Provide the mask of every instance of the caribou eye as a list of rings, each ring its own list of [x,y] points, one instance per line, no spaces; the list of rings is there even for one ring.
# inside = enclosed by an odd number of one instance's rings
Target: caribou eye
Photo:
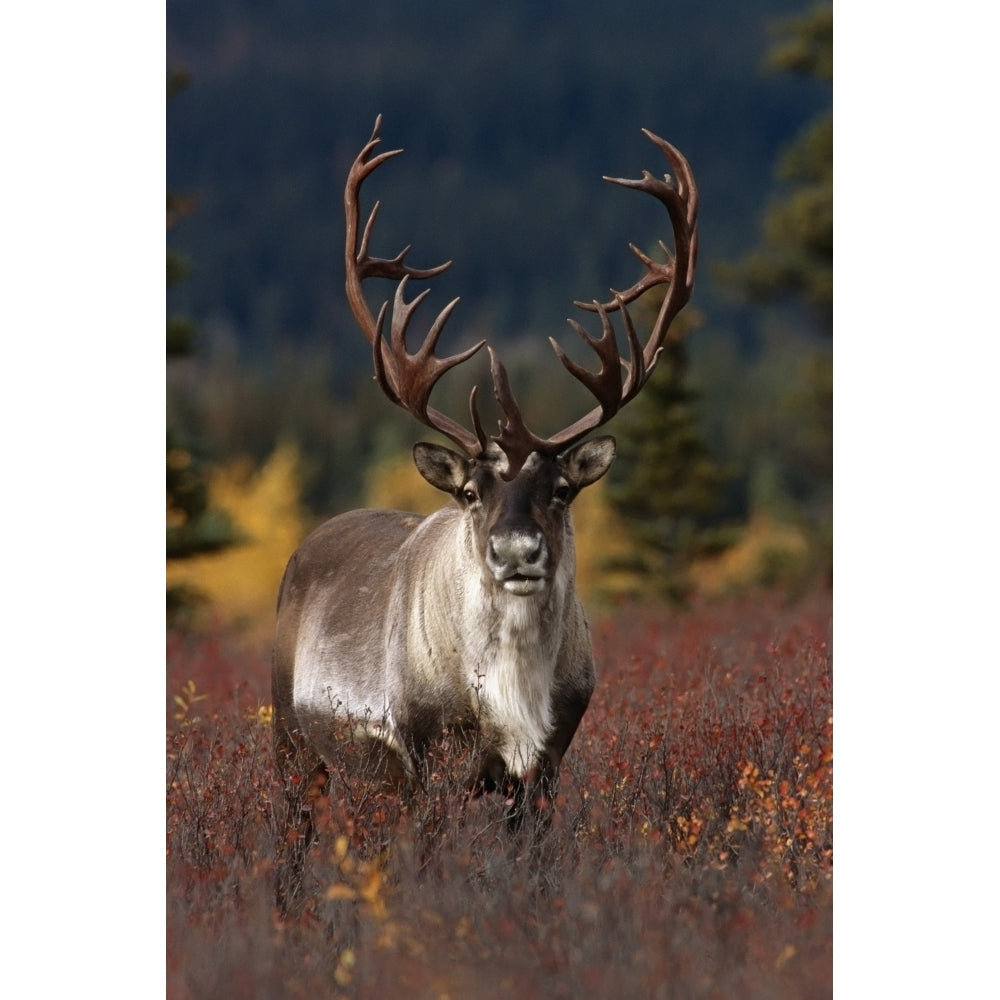
[[[568,503],[571,491],[569,485],[564,482],[560,482],[555,487],[553,491],[553,500],[560,503]]]
[[[466,486],[463,491],[463,497],[467,503],[472,504],[478,501],[479,497],[477,492],[472,486]]]

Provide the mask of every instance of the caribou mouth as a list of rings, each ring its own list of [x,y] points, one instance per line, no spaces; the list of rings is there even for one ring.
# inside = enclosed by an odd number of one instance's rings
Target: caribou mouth
[[[529,576],[521,574],[513,574],[502,580],[502,586],[508,592],[520,596],[527,596],[543,590],[546,582],[544,576]]]

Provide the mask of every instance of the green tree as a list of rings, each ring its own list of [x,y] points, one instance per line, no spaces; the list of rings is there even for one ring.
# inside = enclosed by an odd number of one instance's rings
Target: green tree
[[[757,511],[796,522],[810,540],[810,570],[829,575],[832,563],[832,359],[829,351],[833,330],[833,111],[826,110],[807,123],[778,159],[774,171],[778,192],[762,217],[759,243],[739,261],[719,268],[721,277],[750,300],[780,308],[782,339],[772,340],[755,367],[758,378],[771,391],[758,409],[756,450],[748,456],[751,506]],[[803,15],[778,21],[765,65],[768,72],[790,73],[818,83],[832,82],[833,12],[827,3]]]
[[[693,322],[682,314],[667,339],[656,370],[635,401],[620,415],[617,427],[618,453],[609,490],[609,500],[625,524],[633,543],[633,553],[627,564],[618,563],[609,569],[632,571],[645,585],[675,602],[681,603],[690,595],[689,569],[697,557],[722,551],[734,540],[734,531],[720,524],[724,492],[731,477],[714,459],[698,425],[697,403],[700,395],[689,383],[684,330]]]
[[[168,423],[166,431],[166,556],[168,561],[189,558],[198,554],[222,550],[240,539],[228,515],[210,507],[207,480],[207,465],[185,438],[181,431]],[[188,357],[193,351],[196,332],[194,325],[187,317],[176,315],[166,318],[166,360]],[[200,596],[187,588],[167,587],[167,620],[177,623],[200,601]],[[193,208],[193,200],[168,192],[166,202],[168,230]],[[184,279],[189,271],[188,261],[168,249],[166,261],[166,279],[168,289]],[[167,78],[168,99],[185,87],[189,79],[185,73],[176,72]]]
[[[778,160],[775,174],[784,191],[770,206],[763,217],[760,244],[735,264],[721,269],[724,277],[754,300],[768,302],[797,299],[810,307],[825,332],[832,334],[833,266],[833,112],[827,111],[808,124]],[[765,62],[770,72],[789,72],[820,81],[832,81],[832,6],[823,5],[802,16],[781,20],[776,26],[776,40]]]

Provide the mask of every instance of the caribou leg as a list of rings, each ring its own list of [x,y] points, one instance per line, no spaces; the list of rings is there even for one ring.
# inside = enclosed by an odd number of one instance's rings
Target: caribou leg
[[[505,817],[507,827],[511,834],[528,833],[533,843],[537,844],[547,835],[551,827],[557,780],[557,771],[550,761],[545,761],[528,769],[523,779],[517,778],[509,781],[506,789],[508,805]]]
[[[317,799],[328,790],[329,774],[320,757],[297,735],[283,731],[278,735],[277,758],[285,802],[285,818],[276,847],[276,906],[283,917],[300,904],[304,895],[304,873],[306,853],[315,836],[313,812]]]

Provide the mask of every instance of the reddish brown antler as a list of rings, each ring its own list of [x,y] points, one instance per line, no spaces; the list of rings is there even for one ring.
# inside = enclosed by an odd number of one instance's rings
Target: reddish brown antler
[[[609,182],[649,193],[667,207],[675,240],[673,253],[660,241],[667,261],[657,263],[633,245],[631,249],[647,271],[632,287],[614,294],[610,302],[574,303],[577,307],[600,315],[601,337],[593,338],[573,319],[569,324],[599,357],[601,369],[593,373],[572,361],[550,337],[554,351],[566,369],[592,393],[599,405],[554,436],[542,439],[527,428],[509,383],[506,371],[493,350],[489,349],[494,391],[505,418],[493,439],[508,457],[507,477],[515,476],[531,453],[557,454],[603,424],[639,393],[654,369],[674,318],[689,300],[693,287],[697,250],[697,191],[690,168],[682,154],[669,143],[643,128],[644,134],[663,152],[676,174],[659,179],[645,171],[639,180],[605,177]],[[444,271],[451,262],[424,271],[411,268],[404,262],[409,246],[392,259],[371,258],[367,249],[379,204],[375,205],[358,242],[359,218],[358,197],[362,181],[383,162],[401,152],[395,149],[369,159],[379,141],[380,115],[371,138],[352,165],[345,190],[347,294],[352,310],[373,347],[376,379],[389,398],[426,425],[440,431],[476,458],[489,444],[478,416],[473,388],[469,401],[474,434],[427,404],[434,385],[444,372],[474,355],[485,342],[448,358],[438,359],[433,352],[444,326],[458,300],[453,300],[439,313],[419,350],[413,355],[406,350],[405,336],[410,317],[428,291],[406,304],[404,294],[408,279],[427,279]],[[361,294],[361,281],[370,275],[398,280],[388,344],[381,335],[387,304],[383,306],[376,321]],[[638,339],[627,306],[651,288],[662,283],[670,285],[644,347]],[[629,349],[629,360],[622,359],[609,314],[620,310]]]
[[[426,425],[441,432],[473,456],[480,454],[486,446],[486,439],[475,411],[475,388],[469,397],[476,433],[471,433],[451,418],[427,404],[434,385],[444,372],[466,360],[483,347],[485,340],[460,354],[441,359],[433,353],[446,322],[459,299],[453,300],[441,310],[416,354],[407,352],[405,337],[411,316],[429,292],[425,290],[408,304],[404,298],[407,280],[432,278],[449,268],[450,262],[425,270],[411,268],[405,261],[410,245],[392,259],[372,257],[369,252],[370,237],[380,206],[376,203],[359,238],[360,218],[359,194],[363,181],[384,162],[402,152],[399,148],[370,156],[380,141],[381,114],[376,120],[372,135],[353,163],[346,184],[344,198],[347,225],[345,251],[346,289],[348,300],[355,317],[372,346],[376,380],[388,397]],[[369,277],[387,278],[399,281],[394,298],[389,340],[386,344],[382,331],[388,303],[383,303],[376,321],[362,293],[362,281]]]
[[[690,167],[681,153],[668,142],[643,128],[643,133],[662,151],[674,169],[676,180],[656,178],[646,170],[639,180],[605,177],[610,183],[650,193],[668,209],[674,237],[674,254],[660,241],[667,262],[656,262],[632,244],[630,249],[643,264],[647,273],[626,291],[612,291],[614,298],[606,303],[573,303],[579,308],[599,314],[602,330],[600,338],[593,338],[574,319],[568,322],[602,362],[596,374],[574,363],[551,337],[550,343],[565,368],[593,394],[600,404],[567,428],[542,441],[523,424],[498,360],[493,363],[501,368],[499,381],[494,369],[494,378],[507,421],[497,439],[513,464],[519,467],[532,451],[556,454],[605,423],[638,394],[655,367],[673,319],[689,300],[693,289],[697,252],[697,190]],[[644,347],[640,344],[626,306],[660,283],[670,285]],[[629,347],[629,361],[622,360],[609,314],[620,310]]]

